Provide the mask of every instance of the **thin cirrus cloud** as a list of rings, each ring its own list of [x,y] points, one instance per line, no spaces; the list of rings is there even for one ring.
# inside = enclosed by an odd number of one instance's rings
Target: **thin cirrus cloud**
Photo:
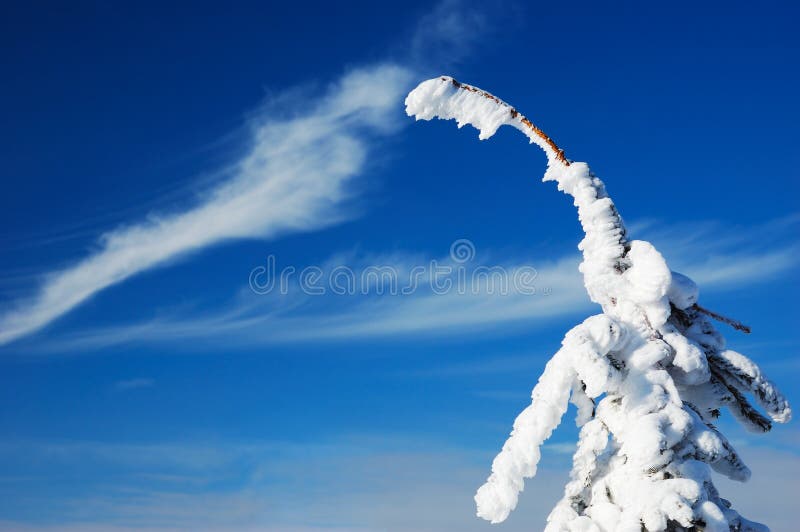
[[[256,294],[249,291],[241,293],[228,305],[211,312],[166,314],[150,320],[76,331],[41,343],[33,349],[49,352],[84,352],[127,343],[159,343],[182,342],[191,339],[203,339],[202,346],[213,346],[215,339],[224,342],[227,347],[390,338],[412,335],[416,338],[437,336],[457,330],[459,334],[485,334],[531,324],[551,318],[591,309],[577,269],[578,259],[574,256],[540,266],[532,283],[535,293],[515,290],[512,278],[517,270],[528,267],[533,261],[508,262],[498,266],[507,272],[507,290],[502,290],[496,280],[488,276],[476,277],[479,281],[474,290],[470,280],[466,290],[460,292],[455,285],[444,293],[433,290],[428,270],[417,289],[404,295],[404,276],[422,262],[417,254],[382,256],[373,255],[366,258],[338,256],[336,261],[345,261],[358,278],[377,264],[394,270],[400,280],[396,294],[390,294],[387,285],[382,296],[376,286],[359,287],[352,293],[337,296],[328,289],[324,295],[309,295],[297,285],[290,285],[287,293]],[[336,266],[326,265],[324,271],[331,272]],[[481,264],[469,266],[468,275]],[[447,264],[447,258],[437,260],[440,265]]]
[[[505,295],[485,277],[475,290],[438,292],[431,290],[429,269],[423,277],[428,280],[410,293],[402,294],[402,282],[413,268],[427,263],[419,253],[394,253],[390,255],[358,256],[339,253],[320,269],[329,272],[344,264],[359,278],[370,267],[390,267],[401,281],[397,293],[378,297],[373,285],[365,293],[360,289],[346,295],[310,295],[293,284],[285,295],[274,292],[264,295],[247,292],[240,294],[228,305],[211,312],[197,313],[181,311],[140,322],[77,331],[42,344],[40,348],[47,351],[78,352],[129,343],[179,343],[186,346],[189,339],[204,339],[190,345],[213,346],[215,340],[223,341],[227,347],[410,337],[417,338],[456,334],[492,336],[550,324],[553,318],[580,317],[593,311],[578,271],[579,256],[574,252],[547,263],[528,257],[491,265],[505,270],[508,280],[521,268],[536,266],[535,293],[522,292],[510,286]],[[797,244],[793,236],[800,217],[789,217],[746,229],[723,230],[716,223],[702,222],[665,228],[654,223],[631,224],[631,234],[653,241],[664,254],[673,269],[687,274],[697,281],[703,294],[726,291],[743,283],[753,284],[779,278],[798,264]],[[488,265],[490,256],[466,265],[467,279],[477,268]],[[449,258],[438,258],[437,264],[447,265]]]
[[[290,119],[273,119],[266,107],[257,112],[252,122],[251,147],[244,157],[220,171],[226,178],[190,210],[150,216],[147,220],[108,232],[100,238],[99,250],[63,270],[47,273],[35,294],[20,298],[0,315],[0,346],[41,329],[106,288],[140,273],[229,239],[272,238],[286,233],[311,231],[330,226],[354,215],[345,205],[354,194],[353,180],[367,168],[371,144],[379,134],[389,132],[406,119],[402,112],[402,100],[410,86],[413,72],[456,63],[466,56],[486,33],[510,17],[501,10],[469,6],[459,0],[443,0],[423,14],[396,51],[397,60],[386,60],[368,68],[351,71],[332,84],[322,97],[304,101],[302,109]],[[294,102],[291,89],[274,98],[281,103]]]
[[[797,264],[800,245],[796,237],[800,223],[800,212],[746,227],[733,227],[710,221],[692,223],[660,224],[653,221],[644,221],[631,226],[635,233],[652,242],[667,259],[675,270],[686,273],[698,282],[701,289],[708,288],[714,289],[742,282],[750,283],[774,278],[788,271]]]
[[[102,236],[99,250],[66,269],[48,274],[37,293],[31,298],[22,300],[0,317],[0,346],[40,329],[102,290],[141,272],[207,247],[230,239],[269,238],[286,233],[315,230],[336,223],[350,216],[344,205],[352,193],[351,181],[365,169],[370,141],[376,133],[390,130],[393,114],[399,114],[400,104],[411,77],[408,69],[392,64],[382,64],[348,73],[330,87],[320,99],[306,102],[303,110],[291,119],[277,120],[263,115],[254,119],[250,149],[243,158],[230,166],[227,179],[206,194],[203,200],[189,210],[163,215],[152,215],[145,221],[109,232]]]

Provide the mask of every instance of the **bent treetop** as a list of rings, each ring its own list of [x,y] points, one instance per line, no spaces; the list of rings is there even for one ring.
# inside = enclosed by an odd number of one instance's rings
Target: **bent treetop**
[[[750,431],[767,432],[773,421],[784,423],[792,417],[788,402],[752,360],[725,347],[725,340],[710,321],[714,317],[749,333],[747,327],[698,306],[698,286],[686,276],[670,270],[664,258],[649,242],[629,239],[622,220],[602,181],[593,175],[586,163],[569,161],[553,140],[510,105],[482,90],[445,76],[421,82],[406,98],[406,112],[417,119],[455,119],[460,127],[468,123],[480,131],[479,139],[488,139],[504,124],[520,130],[547,154],[548,164],[543,181],[555,181],[560,190],[573,197],[585,236],[578,246],[584,256],[580,268],[589,297],[601,306],[604,313],[591,317],[567,333],[558,352],[550,360],[532,393],[532,402],[515,420],[512,433],[493,462],[491,475],[475,495],[478,515],[494,523],[502,522],[515,507],[525,479],[535,476],[541,446],[560,422],[570,401],[577,406],[577,423],[581,429],[570,480],[562,498],[549,515],[546,531],[764,531],[768,528],[741,517],[716,490],[710,470],[744,482],[751,474],[728,440],[712,425],[724,406]],[[748,395],[768,414],[762,415],[751,403]]]

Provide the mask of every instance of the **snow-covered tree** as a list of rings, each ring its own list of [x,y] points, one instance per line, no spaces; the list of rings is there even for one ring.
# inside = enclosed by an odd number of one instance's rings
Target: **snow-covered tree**
[[[419,119],[455,119],[460,127],[467,123],[480,130],[479,139],[489,139],[501,125],[512,125],[547,153],[548,165],[543,181],[555,181],[559,190],[573,197],[585,236],[579,246],[584,258],[580,267],[590,299],[602,307],[603,314],[592,316],[566,334],[560,350],[550,359],[532,394],[532,402],[514,421],[513,431],[492,464],[492,473],[476,495],[477,515],[494,523],[502,522],[515,507],[525,479],[535,476],[541,446],[559,424],[570,400],[577,408],[577,423],[581,428],[569,481],[562,497],[548,517],[546,531],[764,531],[768,528],[741,517],[714,487],[711,470],[738,481],[746,481],[751,473],[728,440],[713,425],[724,407],[751,432],[769,432],[772,422],[788,422],[791,412],[788,402],[752,360],[728,348],[710,319],[721,320],[748,333],[747,327],[698,306],[698,288],[690,278],[670,270],[661,254],[649,242],[629,239],[622,220],[602,181],[593,174],[586,163],[569,161],[553,141],[515,109],[489,93],[444,76],[421,83],[406,99],[406,113]],[[751,402],[758,404],[767,414],[760,413]]]

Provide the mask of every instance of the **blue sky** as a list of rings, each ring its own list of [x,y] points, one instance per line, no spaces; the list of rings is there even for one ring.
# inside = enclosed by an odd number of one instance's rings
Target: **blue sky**
[[[475,132],[443,122],[416,124],[403,113],[403,97],[417,82],[442,73],[481,86],[515,105],[605,180],[634,237],[653,241],[674,268],[698,280],[703,305],[753,326],[749,336],[726,329],[730,346],[756,359],[796,405],[800,402],[796,348],[800,153],[795,146],[800,90],[796,7],[787,3],[682,5],[506,3],[500,9],[449,1],[442,3],[172,5],[7,5],[0,19],[3,112],[0,238],[0,530],[488,530],[491,526],[475,518],[472,498],[546,362],[567,330],[597,309],[587,300],[577,270],[580,229],[573,206],[550,184],[540,184],[545,158],[512,130],[480,143]],[[274,257],[277,270],[348,267],[359,278],[370,266],[388,266],[405,275],[416,266],[449,265],[451,243],[467,238],[476,252],[467,267],[536,268],[536,294],[437,294],[427,285],[409,294],[369,293],[309,295],[294,281],[284,293],[255,294],[250,279]],[[748,485],[719,484],[746,516],[790,531],[790,506],[800,473],[800,432],[791,424],[755,438],[728,421],[721,423],[755,473]],[[536,529],[560,495],[576,430],[569,412],[511,517],[498,530]]]

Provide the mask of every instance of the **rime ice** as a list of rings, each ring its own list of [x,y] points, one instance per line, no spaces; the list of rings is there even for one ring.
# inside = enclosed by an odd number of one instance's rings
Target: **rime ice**
[[[648,242],[629,239],[621,219],[601,180],[592,174],[587,164],[567,161],[555,144],[515,109],[490,94],[445,76],[422,82],[406,99],[406,113],[419,119],[455,119],[459,127],[469,123],[480,131],[479,139],[489,139],[503,124],[516,128],[545,151],[549,162],[543,181],[555,181],[559,189],[573,198],[585,236],[578,246],[584,256],[580,268],[589,297],[601,306],[604,314],[591,317],[567,333],[558,352],[551,358],[532,393],[532,403],[516,417],[511,434],[492,464],[492,472],[475,497],[478,515],[496,524],[505,520],[515,507],[525,479],[535,476],[542,444],[560,423],[570,401],[577,406],[577,423],[581,428],[570,479],[561,500],[549,515],[546,531],[624,532],[700,530],[709,531],[764,531],[768,528],[741,517],[713,486],[711,469],[739,482],[749,479],[750,472],[728,440],[712,425],[724,407],[751,431],[767,432],[773,422],[787,422],[792,415],[787,401],[752,360],[729,349],[698,303],[698,286],[686,276],[670,270],[663,256]],[[751,404],[748,394],[767,413],[766,417]]]

